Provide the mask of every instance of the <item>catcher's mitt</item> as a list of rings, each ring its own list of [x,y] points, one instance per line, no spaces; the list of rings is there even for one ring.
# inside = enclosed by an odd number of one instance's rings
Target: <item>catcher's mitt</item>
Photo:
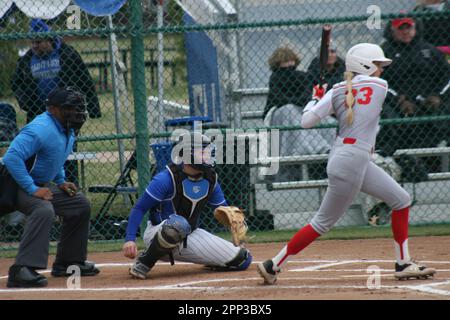
[[[214,215],[217,220],[223,225],[229,228],[231,232],[234,245],[239,246],[243,242],[247,241],[247,235],[248,227],[245,221],[245,216],[243,212],[240,208],[232,206],[218,206],[214,211]]]

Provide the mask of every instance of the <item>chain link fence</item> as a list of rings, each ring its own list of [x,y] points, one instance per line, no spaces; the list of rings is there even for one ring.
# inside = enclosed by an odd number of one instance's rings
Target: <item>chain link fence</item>
[[[65,165],[67,179],[77,184],[88,197],[92,206],[91,240],[120,240],[124,238],[128,213],[152,177],[164,164],[171,133],[178,128],[193,129],[200,119],[203,129],[224,133],[223,161],[215,167],[228,203],[246,209],[250,230],[296,229],[308,222],[319,207],[327,186],[326,160],[336,133],[336,121],[331,117],[315,128],[306,130],[299,126],[302,112],[319,77],[319,49],[322,24],[332,24],[332,39],[325,79],[329,87],[343,80],[345,51],[358,42],[368,42],[381,44],[387,57],[395,60],[382,76],[389,82],[390,89],[384,105],[374,160],[406,188],[414,200],[409,221],[416,224],[450,222],[450,156],[449,42],[450,10],[448,1],[328,0],[246,0],[132,1],[104,1],[116,5],[115,11],[108,12],[108,5],[86,6],[85,1],[8,1],[0,3],[0,96],[0,158],[19,130],[46,109],[45,97],[55,86],[76,86],[86,95],[89,118],[79,133],[75,150]],[[389,208],[378,200],[360,193],[338,226],[380,225],[389,223]],[[0,249],[17,248],[26,218],[19,211],[0,218]],[[201,226],[212,232],[224,231],[214,220],[210,209],[201,217]],[[56,221],[50,239],[57,240],[61,223]],[[270,144],[279,140],[279,150]]]

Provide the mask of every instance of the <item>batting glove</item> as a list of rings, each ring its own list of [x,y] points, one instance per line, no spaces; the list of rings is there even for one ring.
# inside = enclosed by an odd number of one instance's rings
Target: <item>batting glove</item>
[[[325,95],[328,84],[324,84],[320,87],[319,85],[315,85],[313,88],[313,90],[312,99],[315,100],[319,101]]]

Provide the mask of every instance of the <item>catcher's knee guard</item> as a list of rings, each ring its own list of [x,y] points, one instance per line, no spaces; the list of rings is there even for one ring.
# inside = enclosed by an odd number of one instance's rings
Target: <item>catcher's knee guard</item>
[[[156,262],[164,256],[171,252],[171,250],[183,241],[191,231],[191,228],[188,222],[184,217],[174,214],[173,213],[164,223],[153,239],[149,247],[139,256],[138,260],[142,263],[150,268],[153,267]]]
[[[183,217],[176,214],[170,215],[156,235],[154,241],[158,241],[161,247],[164,248],[171,249],[175,247],[183,241],[191,231],[191,227],[187,220]]]
[[[252,257],[250,253],[247,249],[243,248],[241,248],[235,258],[228,262],[226,265],[229,270],[235,271],[239,271],[246,270],[250,265],[252,261]]]

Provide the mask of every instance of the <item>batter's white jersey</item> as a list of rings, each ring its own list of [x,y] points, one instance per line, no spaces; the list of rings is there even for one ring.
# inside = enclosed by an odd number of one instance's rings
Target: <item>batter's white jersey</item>
[[[304,111],[311,111],[316,115],[322,119],[329,115],[334,114],[338,120],[339,128],[338,135],[341,137],[349,137],[366,142],[373,147],[375,146],[376,136],[379,130],[379,121],[383,103],[387,95],[388,85],[386,81],[380,78],[361,75],[356,75],[352,81],[353,93],[355,97],[355,104],[353,108],[354,116],[354,120],[352,124],[348,125],[346,118],[347,111],[348,109],[345,102],[346,86],[346,82],[341,82],[333,86],[321,100],[316,105],[308,104]]]

